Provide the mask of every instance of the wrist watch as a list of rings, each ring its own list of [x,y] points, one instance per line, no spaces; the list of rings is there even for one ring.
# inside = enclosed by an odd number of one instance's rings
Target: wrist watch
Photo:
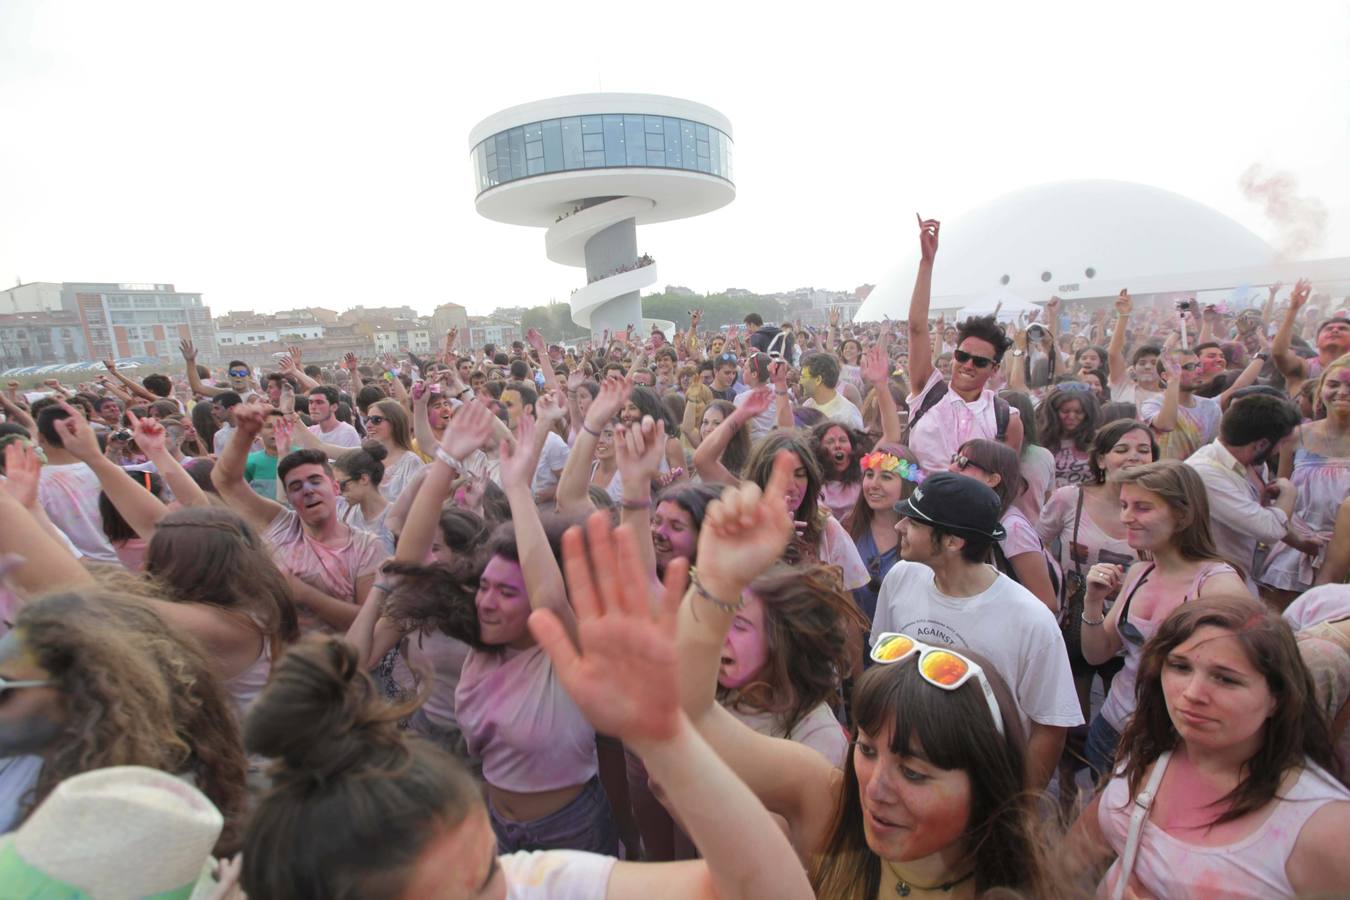
[[[1026,350],[1019,348],[1012,350],[1012,355],[1019,358],[1026,355]]]
[[[437,446],[434,457],[457,471],[463,469],[463,463],[452,456],[441,447]]]

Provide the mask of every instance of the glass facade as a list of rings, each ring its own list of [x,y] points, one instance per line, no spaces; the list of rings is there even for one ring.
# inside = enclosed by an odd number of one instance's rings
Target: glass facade
[[[630,114],[609,114],[558,118],[519,126],[486,138],[471,153],[479,193],[507,182],[542,174],[592,168],[655,167],[703,172],[732,182],[732,141],[726,134],[705,124],[671,117]]]

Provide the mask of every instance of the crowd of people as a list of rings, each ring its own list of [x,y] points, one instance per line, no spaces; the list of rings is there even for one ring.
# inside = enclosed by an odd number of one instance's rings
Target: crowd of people
[[[920,265],[907,321],[808,328],[747,314],[743,328],[705,334],[697,309],[676,336],[621,334],[571,352],[533,332],[512,347],[463,348],[453,330],[438,353],[309,365],[298,346],[266,372],[237,361],[212,372],[183,341],[184,374],[129,378],[112,363],[98,382],[0,394],[0,606],[0,886],[24,884],[27,896],[199,896],[267,898],[496,897],[1287,897],[1350,892],[1350,585],[1350,314],[1304,281],[1252,308],[1137,308],[1128,291],[1099,311],[1052,299],[1031,319],[929,317],[940,224],[919,222]]]

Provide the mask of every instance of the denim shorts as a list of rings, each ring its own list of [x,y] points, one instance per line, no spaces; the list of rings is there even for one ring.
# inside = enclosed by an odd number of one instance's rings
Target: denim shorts
[[[501,817],[489,801],[489,814],[498,843],[498,854],[505,854],[520,851],[567,849],[617,856],[619,851],[619,839],[607,797],[596,775],[588,781],[576,798],[552,814],[530,822],[517,822]]]
[[[1110,775],[1116,752],[1121,736],[1099,713],[1092,720],[1089,727],[1084,756],[1099,782]]]

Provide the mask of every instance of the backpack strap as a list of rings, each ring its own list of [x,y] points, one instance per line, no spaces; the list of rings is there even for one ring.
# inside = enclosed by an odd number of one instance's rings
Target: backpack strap
[[[908,419],[908,427],[912,430],[923,416],[945,397],[949,390],[949,383],[944,379],[935,384],[924,397],[918,408],[911,413]],[[1007,401],[995,395],[993,399],[996,427],[996,441],[1005,442],[1011,416],[1011,407]]]
[[[998,442],[1005,443],[1007,432],[1011,417],[1010,403],[995,394],[993,400],[996,424],[996,438]]]
[[[949,383],[944,379],[940,379],[926,394],[917,409],[911,413],[908,419],[908,428],[912,431],[924,414],[933,408],[948,393]]]

